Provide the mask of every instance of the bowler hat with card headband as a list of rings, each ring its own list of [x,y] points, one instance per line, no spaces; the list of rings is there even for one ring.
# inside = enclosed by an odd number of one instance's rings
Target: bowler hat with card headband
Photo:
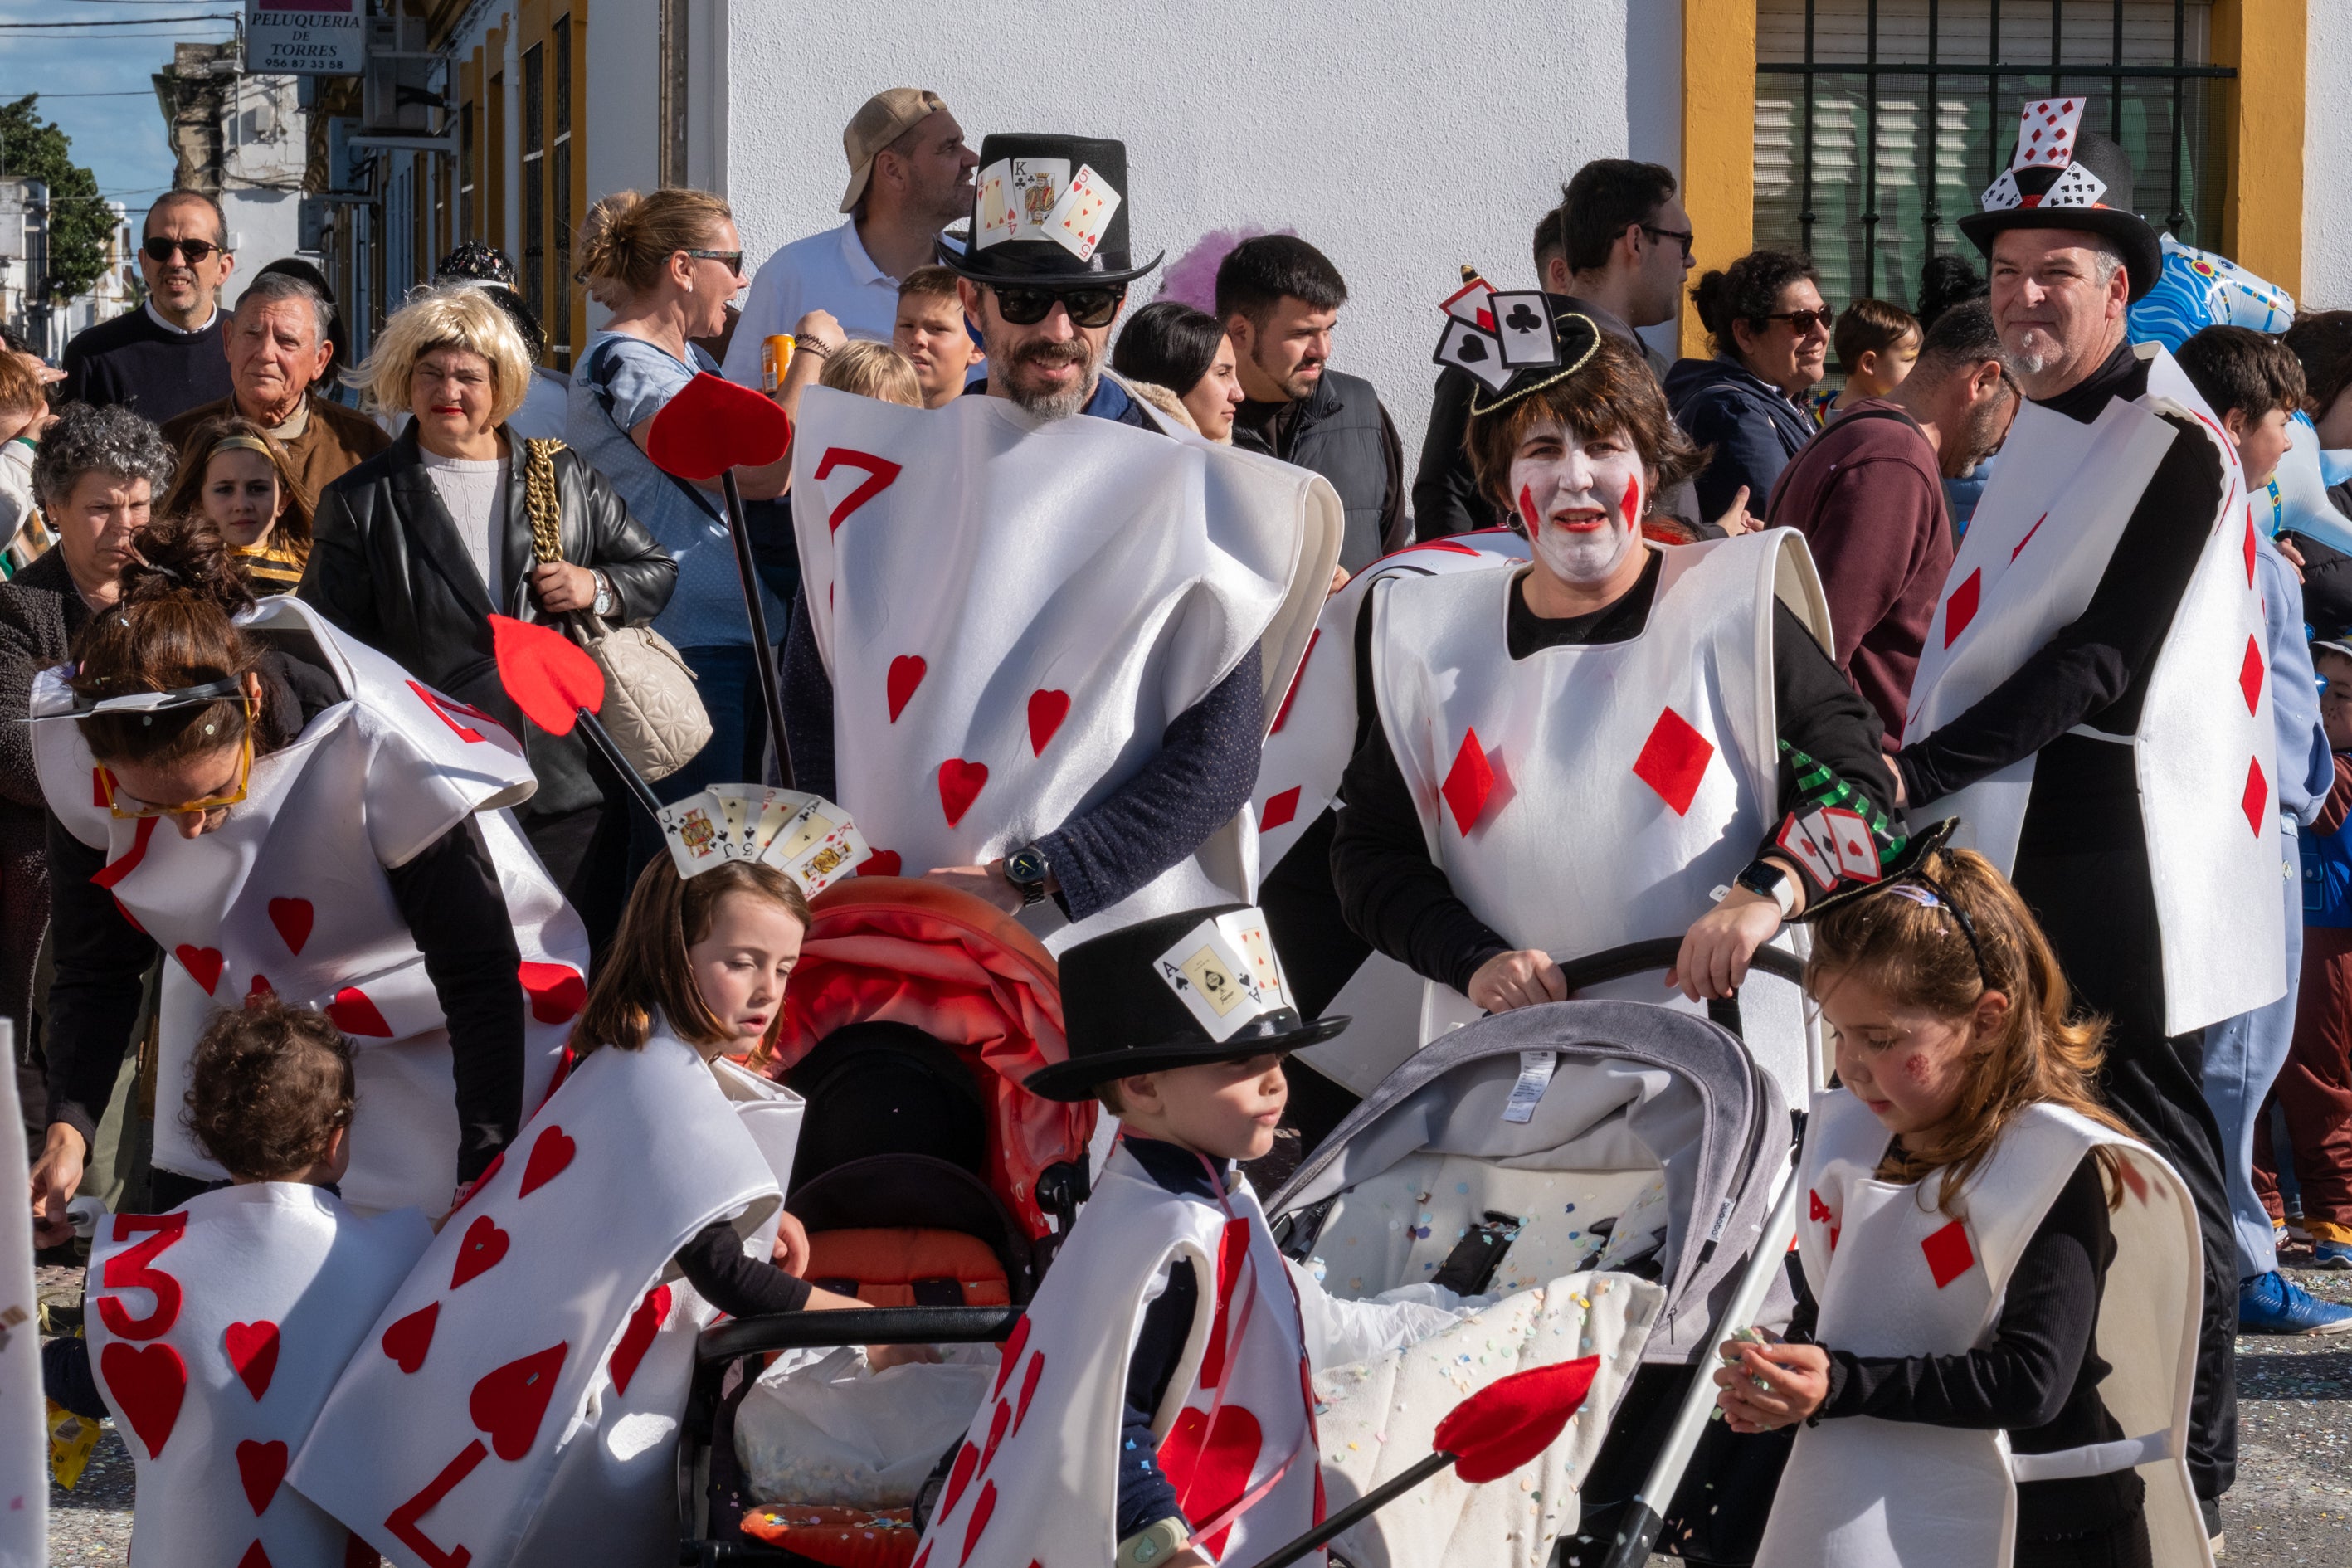
[[[1124,284],[1157,268],[1164,253],[1134,266],[1130,252],[1127,154],[1122,141],[1033,132],[989,135],[982,144],[970,235],[940,237],[937,259],[976,283],[1041,287]]]
[[[1030,1074],[1024,1083],[1031,1092],[1056,1100],[1084,1100],[1105,1082],[1138,1074],[1290,1052],[1335,1037],[1349,1024],[1347,1017],[1304,1021],[1287,990],[1263,913],[1251,906],[1231,903],[1160,917],[1076,944],[1060,957],[1059,978],[1069,1059]]]
[[[1475,380],[1468,410],[1474,418],[1487,416],[1579,373],[1591,361],[1600,343],[1597,323],[1580,312],[1562,308],[1566,299],[1539,290],[1497,291],[1469,265],[1463,266],[1461,286],[1437,305],[1444,322],[1432,362],[1463,370]]]
[[[875,95],[859,107],[843,134],[845,153],[850,168],[850,178],[838,209],[843,214],[854,214],[866,191],[875,157],[931,114],[946,110],[945,101],[929,89],[893,88]]]
[[[2121,147],[2108,137],[2081,128],[2088,100],[2078,96],[2026,102],[2011,163],[1982,195],[1979,212],[1958,217],[1957,227],[1989,258],[1999,233],[2023,228],[2078,230],[2096,234],[2122,250],[2128,275],[2128,301],[2137,302],[2158,284],[2163,268],[2163,251],[2157,232],[2134,208],[2135,169]]]
[[[467,241],[440,259],[435,268],[434,284],[471,286],[486,291],[505,310],[523,338],[535,361],[544,351],[546,338],[535,314],[518,287],[513,264],[502,251],[478,241]]]

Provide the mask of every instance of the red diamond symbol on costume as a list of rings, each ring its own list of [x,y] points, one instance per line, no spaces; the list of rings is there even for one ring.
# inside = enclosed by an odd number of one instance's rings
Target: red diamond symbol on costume
[[[2243,551],[2249,588],[2253,587],[2255,581],[2255,563],[2258,552],[2257,535],[2251,501],[2248,507],[2247,523],[2244,539]]]
[[[1301,795],[1301,786],[1295,786],[1267,797],[1259,824],[1260,832],[1267,832],[1286,825],[1295,818]]]
[[[2257,640],[2250,636],[2242,665],[2239,680],[2250,714],[2257,714],[2264,671],[2264,662]]]
[[[1495,777],[1474,727],[1467,731],[1440,792],[1453,814],[1460,834],[1465,837],[1478,818],[1494,788]]]
[[[2262,832],[2269,798],[2266,776],[2260,766],[2259,758],[2250,759],[2249,773],[2241,804],[2252,829],[2258,838]]]
[[[1954,1220],[1923,1239],[1920,1246],[1937,1287],[1940,1290],[1975,1264],[1975,1259],[1962,1222]]]
[[[1663,710],[1633,767],[1633,772],[1654,789],[1678,816],[1687,812],[1703,777],[1716,752],[1716,746],[1670,706]]]
[[[1979,608],[1981,590],[1981,568],[1975,571],[1954,591],[1947,601],[1943,647],[1948,648],[1972,620]]]

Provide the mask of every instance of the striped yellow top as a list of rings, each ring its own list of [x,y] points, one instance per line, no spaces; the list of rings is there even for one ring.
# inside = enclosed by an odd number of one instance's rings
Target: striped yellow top
[[[233,552],[254,592],[262,595],[289,593],[298,585],[303,573],[308,552],[289,544],[276,542],[261,547],[236,549]]]

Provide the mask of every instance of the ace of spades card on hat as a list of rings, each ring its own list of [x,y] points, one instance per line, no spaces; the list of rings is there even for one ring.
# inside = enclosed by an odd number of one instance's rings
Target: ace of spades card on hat
[[[1548,300],[1541,291],[1497,292],[1487,301],[1494,319],[1502,363],[1512,369],[1554,366],[1559,363],[1559,351]]]
[[[1445,331],[1433,357],[1434,363],[1464,369],[1494,392],[1501,392],[1511,381],[1514,370],[1505,363],[1499,339],[1456,317],[1448,321]]]
[[[1293,1007],[1262,918],[1254,911],[1236,911],[1202,921],[1160,955],[1155,965],[1161,977],[1213,1037],[1223,1042],[1253,1018],[1280,1008]]]

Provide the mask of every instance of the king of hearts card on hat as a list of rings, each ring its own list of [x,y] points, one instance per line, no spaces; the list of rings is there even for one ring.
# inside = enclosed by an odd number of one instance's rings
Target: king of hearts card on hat
[[[1311,637],[1337,556],[1342,513],[1328,480],[1270,458],[1084,416],[1041,420],[1005,398],[971,396],[929,412],[812,388],[794,445],[795,521],[813,636],[833,689],[836,797],[856,817],[874,852],[865,869],[919,875],[934,868],[984,864],[1061,826],[1151,764],[1167,727],[1259,649],[1261,693],[1269,721]],[[1156,913],[1253,898],[1258,868],[1255,821],[1247,810],[1125,900],[1046,937],[1053,950]],[[1054,905],[1041,904],[1025,918],[1057,924]]]

